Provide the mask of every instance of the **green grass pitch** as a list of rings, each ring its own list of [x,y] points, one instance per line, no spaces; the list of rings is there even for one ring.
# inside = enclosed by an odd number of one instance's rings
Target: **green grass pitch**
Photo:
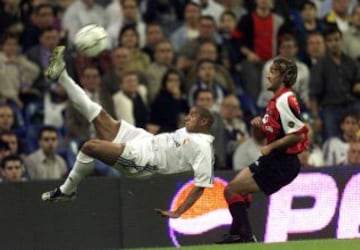
[[[266,244],[262,243],[240,244],[218,245],[207,245],[191,246],[181,247],[181,249],[190,250],[245,250],[360,250],[360,239],[342,240],[333,239],[329,240],[314,240],[294,241],[283,243],[268,243]],[[166,247],[158,248],[137,248],[137,250],[143,249],[144,250],[166,250],[175,249],[177,248]]]

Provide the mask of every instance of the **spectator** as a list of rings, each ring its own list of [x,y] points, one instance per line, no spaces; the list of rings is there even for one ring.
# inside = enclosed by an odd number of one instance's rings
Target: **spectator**
[[[19,156],[15,155],[9,155],[2,159],[0,171],[1,173],[0,183],[11,182],[17,182],[26,181],[26,179],[24,176],[25,170],[24,165],[22,160]]]
[[[32,47],[39,44],[39,39],[42,30],[51,27],[56,27],[56,20],[54,10],[50,4],[45,2],[34,6],[32,15],[29,23],[25,23],[25,28],[22,34],[20,42],[22,46],[23,51],[25,52]]]
[[[355,60],[344,54],[341,49],[342,36],[340,31],[335,27],[329,29],[325,35],[325,39],[328,52],[312,69],[311,73],[310,92],[310,100],[312,115],[317,131],[320,131],[323,124],[324,139],[339,135],[337,124],[339,124],[340,118],[344,115],[344,110],[353,109],[360,113],[360,70],[358,65]],[[320,109],[322,112],[322,121],[320,117]]]
[[[317,4],[318,8],[319,12],[318,11],[318,16],[323,18],[323,17],[331,11],[333,2],[335,0],[312,0]],[[350,0],[350,5],[349,12],[358,4],[358,0]]]
[[[229,169],[226,165],[226,161],[225,138],[225,125],[223,120],[219,113],[213,109],[214,105],[215,105],[214,100],[214,95],[212,91],[208,89],[198,89],[194,94],[195,106],[203,107],[211,111],[214,119],[214,122],[211,129],[212,134],[215,138],[213,143],[215,156],[215,169]]]
[[[73,74],[76,79],[79,79],[84,69],[85,68],[89,66],[95,65],[100,70],[101,74],[107,74],[112,68],[111,55],[111,51],[107,49],[105,49],[96,56],[94,57],[89,57],[81,53],[75,52],[74,54],[73,50],[67,51],[64,56],[66,56],[65,57],[69,55],[72,57],[67,60],[71,63],[67,65],[67,69],[73,71],[74,71]]]
[[[156,21],[162,26],[163,30],[167,37],[173,30],[177,28],[182,21],[182,15],[184,11],[184,7],[187,1],[179,0],[173,0],[171,1],[167,0],[163,1],[153,0],[145,0],[141,5],[143,13],[143,18],[146,23],[148,23]]]
[[[15,123],[14,112],[10,106],[6,104],[0,104],[0,134],[11,131]]]
[[[9,146],[6,142],[0,139],[0,164],[5,157],[10,155],[11,153]]]
[[[317,17],[317,10],[316,6],[313,1],[307,0],[302,3],[301,8],[301,21],[297,23],[296,28],[296,32],[298,41],[299,49],[299,57],[302,61],[306,56],[306,41],[309,34],[316,32],[323,32],[325,28],[325,24],[319,19]]]
[[[53,126],[60,130],[63,128],[65,123],[64,118],[64,113],[66,108],[67,100],[67,95],[64,89],[61,85],[57,84],[53,84],[49,90],[45,92],[44,99],[44,124]]]
[[[56,28],[50,27],[42,30],[39,36],[40,43],[34,46],[27,51],[26,55],[28,59],[36,64],[40,68],[40,72],[39,76],[35,82],[34,85],[41,93],[47,89],[50,83],[46,78],[43,73],[45,69],[49,64],[49,60],[51,52],[55,47],[59,45],[60,39],[60,33]]]
[[[113,48],[119,44],[120,40],[118,39],[120,35],[120,31],[126,26],[133,25],[138,35],[138,48],[144,47],[146,38],[145,33],[146,27],[141,19],[138,3],[138,1],[134,0],[119,0],[120,2],[122,12],[123,16],[122,20],[118,20],[109,26],[107,30],[109,34]]]
[[[349,30],[344,33],[344,49],[346,54],[353,58],[358,60],[360,63],[360,5],[357,5],[353,10],[351,20],[351,25],[349,29]]]
[[[224,12],[223,13],[227,11],[231,11],[232,12],[236,15],[236,19],[239,20],[242,16],[246,14],[247,12],[246,8],[243,5],[243,1],[241,0],[222,0],[221,3],[222,4],[224,8]]]
[[[10,152],[11,155],[17,155],[21,157],[22,159],[26,156],[21,152],[21,149],[18,136],[13,132],[9,131],[8,132],[4,132],[0,134],[0,140],[8,144],[8,145]]]
[[[7,101],[11,101],[15,103],[19,108],[23,108],[23,100],[21,100],[21,95],[25,96],[26,94],[30,92],[33,84],[40,72],[36,64],[30,61],[24,56],[19,53],[18,36],[13,34],[5,34],[1,42],[2,49],[0,53],[0,98],[3,98]]]
[[[323,149],[325,161],[325,166],[335,166],[347,164],[346,163],[347,152],[349,148],[349,144],[356,141],[357,137],[356,136],[357,131],[360,129],[359,117],[358,113],[348,112],[343,117],[341,121],[340,126],[342,132],[342,136],[333,137],[329,138],[324,142]]]
[[[79,142],[83,142],[91,138],[95,138],[95,130],[85,118],[68,102],[66,109],[66,117],[67,139],[74,140]],[[95,101],[97,103],[102,104],[102,100],[100,98],[100,87],[101,81],[99,69],[94,66],[87,66],[83,71],[80,78],[80,86],[84,89],[85,93],[89,96],[91,100]]]
[[[265,145],[265,140],[263,136],[259,133],[255,133],[253,127],[251,129],[250,137],[248,138],[236,148],[236,149],[233,156],[233,169],[236,170],[241,170],[253,162],[254,162],[261,156],[261,152],[260,151],[261,147]]]
[[[164,36],[163,31],[159,23],[151,22],[153,23],[148,23],[146,26],[146,42],[143,48],[142,47],[142,51],[148,55],[151,61],[154,61],[154,51],[157,44],[158,43],[164,39]]]
[[[184,20],[185,18],[183,25],[176,29],[171,35],[170,39],[175,51],[178,52],[181,47],[188,41],[192,40],[198,37],[199,35],[199,29],[198,29],[200,14],[200,10],[199,5],[191,1],[190,1],[185,5],[184,12]]]
[[[187,75],[186,80],[186,91],[188,92],[193,85],[196,80],[197,76],[197,66],[198,62],[205,60],[210,60],[214,62],[215,66],[215,78],[218,83],[229,93],[235,93],[235,88],[233,80],[228,70],[224,66],[219,63],[218,48],[212,41],[204,41],[200,46],[196,56],[196,65],[192,66]]]
[[[104,11],[103,7],[96,3],[95,0],[75,0],[65,11],[64,15],[62,19],[62,24],[63,28],[67,31],[68,37],[68,45],[72,45],[74,41],[75,34],[83,27],[89,24],[95,24],[101,26],[105,28],[107,24],[107,18]]]
[[[123,119],[127,122],[136,126],[137,127],[145,128],[146,124],[148,123],[149,115],[146,96],[147,96],[147,91],[145,86],[139,84],[139,77],[135,71],[128,71],[122,75],[120,86],[120,90],[113,95],[113,99],[115,110],[115,115],[117,120]]]
[[[233,77],[236,77],[240,73],[241,69],[240,63],[242,58],[237,51],[236,47],[234,45],[235,36],[239,40],[239,34],[236,29],[237,19],[235,13],[229,10],[222,13],[220,21],[219,32],[223,45],[222,44],[223,58],[223,63],[227,70],[232,73]]]
[[[325,165],[324,157],[322,149],[319,145],[318,140],[314,134],[314,130],[312,126],[312,122],[307,120],[306,124],[309,130],[308,133],[308,138],[309,144],[308,148],[298,155],[298,157],[300,161],[301,166],[305,168],[313,168],[324,167]]]
[[[102,101],[104,109],[113,117],[115,117],[114,105],[112,97],[119,89],[120,84],[120,80],[123,74],[127,71],[131,69],[131,56],[130,51],[127,47],[119,46],[111,51],[111,55],[112,69],[102,77],[102,80],[100,90],[100,98]]]
[[[19,34],[24,31],[24,26],[22,22],[21,21],[21,16],[20,1],[18,0],[6,0],[2,1],[3,6],[0,9],[1,22],[0,23],[0,34],[4,34],[6,32],[18,33]]]
[[[45,126],[40,130],[39,137],[39,144],[40,148],[26,157],[24,162],[30,179],[33,180],[38,180],[57,179],[62,178],[66,175],[67,171],[67,167],[65,162],[63,158],[55,152],[58,146],[58,132],[56,128],[51,126]]]
[[[150,64],[150,59],[148,55],[140,50],[139,37],[139,35],[134,25],[126,25],[121,29],[118,40],[120,46],[124,46],[128,48],[130,52],[132,60],[131,59],[130,65],[131,69],[141,72],[145,71],[146,69]]]
[[[220,110],[220,114],[223,119],[225,126],[225,137],[226,159],[226,167],[229,169],[233,169],[233,155],[237,147],[248,137],[247,128],[245,123],[242,119],[242,112],[240,107],[240,103],[238,99],[235,95],[227,95],[224,99],[221,105]]]
[[[217,24],[221,23],[220,22],[220,16],[223,11],[224,11],[224,7],[220,4],[213,0],[194,0],[195,3],[199,4],[201,11],[201,15],[208,15],[213,17]]]
[[[316,33],[312,33],[307,36],[306,45],[306,55],[304,59],[303,57],[303,61],[308,67],[310,69],[316,64],[324,57],[326,50],[325,42],[324,38],[322,34],[318,32],[314,32]]]
[[[207,89],[213,92],[214,102],[213,110],[219,111],[220,105],[224,98],[226,94],[226,90],[216,81],[216,77],[215,62],[211,60],[201,60],[197,66],[197,79],[192,87],[189,91],[188,100],[189,106],[193,106],[195,98],[196,92],[200,89]]]
[[[189,109],[184,93],[184,84],[183,77],[180,72],[174,69],[168,69],[163,76],[161,84],[161,88],[155,99],[151,106],[151,111],[150,122],[152,125],[151,130],[148,125],[148,131],[149,131],[155,134],[163,132],[168,132],[173,131],[181,127],[180,125],[184,123],[185,116]]]
[[[261,90],[261,72],[263,67],[263,63],[276,56],[278,38],[285,32],[285,22],[283,18],[271,11],[272,4],[272,0],[256,0],[256,6],[255,10],[243,16],[240,20],[237,26],[237,30],[239,33],[240,38],[234,45],[246,60],[242,60],[242,74],[244,91],[246,95],[253,100],[256,100]],[[262,30],[270,32],[258,32]]]
[[[350,143],[349,148],[347,152],[347,164],[353,166],[360,166],[360,142],[358,141]]]
[[[296,57],[298,50],[298,46],[295,38],[291,35],[284,35],[279,45],[279,56],[295,62],[297,67],[297,78],[295,83],[292,87],[292,89],[297,96],[300,104],[301,110],[309,109],[309,87],[310,73],[308,67],[302,62],[296,59]],[[268,103],[272,97],[273,93],[267,89],[268,83],[267,74],[270,70],[270,67],[273,62],[273,58],[265,63],[262,74],[262,90],[257,101],[257,105],[261,108],[265,109]]]
[[[123,12],[121,3],[121,0],[112,0],[105,8],[105,12],[108,19],[108,24],[107,28],[114,24],[115,23],[122,23],[123,21]]]
[[[350,0],[333,0],[332,3],[332,8],[329,13],[325,14],[324,20],[328,26],[334,26],[338,28],[341,32],[344,32],[348,30],[350,26],[349,27],[350,21],[350,16],[348,15],[350,7]]]
[[[147,79],[148,93],[149,101],[152,102],[159,92],[161,87],[161,81],[165,73],[173,64],[174,58],[173,48],[170,41],[164,39],[156,44],[154,54],[154,62],[152,62],[144,73],[145,73]]]
[[[199,37],[189,40],[179,49],[178,54],[177,63],[177,68],[185,72],[187,72],[191,67],[195,65],[196,56],[202,43],[206,41],[213,41],[220,50],[220,43],[221,43],[219,35],[217,33],[216,24],[214,18],[210,16],[200,16],[198,28],[199,30]]]

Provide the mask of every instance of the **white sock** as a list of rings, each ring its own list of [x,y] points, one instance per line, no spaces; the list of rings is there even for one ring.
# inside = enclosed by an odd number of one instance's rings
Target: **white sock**
[[[85,154],[80,151],[77,156],[76,161],[73,167],[64,183],[60,186],[60,190],[61,192],[66,194],[70,194],[75,191],[80,182],[88,175],[94,170],[94,159]]]
[[[71,102],[74,107],[75,108],[90,122],[99,114],[102,108],[98,103],[92,101],[87,95],[81,87],[77,84],[75,82],[67,73],[65,69],[61,74],[59,78],[59,82],[61,86],[63,86],[68,95]]]

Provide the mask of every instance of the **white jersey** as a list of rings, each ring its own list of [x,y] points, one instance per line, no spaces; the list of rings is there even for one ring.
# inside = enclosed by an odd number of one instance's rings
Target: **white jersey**
[[[347,152],[349,148],[349,143],[348,143],[337,137],[334,137],[330,138],[324,142],[323,149],[325,161],[326,166],[337,166],[346,164],[347,158]]]
[[[126,143],[124,151],[117,162],[135,175],[139,174],[145,176],[156,172],[160,174],[173,174],[192,171],[194,172],[195,185],[203,187],[213,187],[213,177],[214,153],[212,143],[214,139],[212,135],[200,133],[188,133],[184,127],[171,133],[165,133],[154,136],[142,129],[136,128],[122,121],[121,128],[114,142],[119,142]]]

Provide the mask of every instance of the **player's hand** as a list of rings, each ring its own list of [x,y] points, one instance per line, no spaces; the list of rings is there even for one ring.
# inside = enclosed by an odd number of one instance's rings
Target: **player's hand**
[[[261,147],[261,153],[263,156],[267,155],[271,153],[272,149],[269,145],[264,145],[266,146]]]
[[[175,218],[179,218],[180,216],[181,215],[175,212],[164,210],[156,208],[157,209],[154,209],[156,213],[157,213],[161,216],[164,217]]]
[[[256,117],[251,120],[251,125],[256,128],[261,128],[262,124],[263,126],[262,118],[259,116]]]

